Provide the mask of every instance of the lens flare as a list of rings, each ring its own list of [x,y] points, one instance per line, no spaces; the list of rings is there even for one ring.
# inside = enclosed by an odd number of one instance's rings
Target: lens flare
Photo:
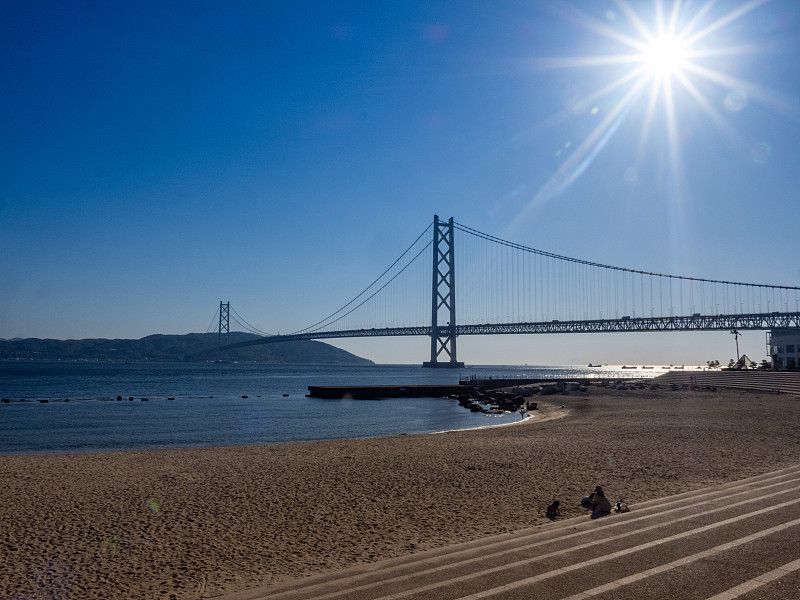
[[[122,538],[118,535],[112,535],[101,542],[100,549],[101,555],[107,558],[117,558],[125,546]]]
[[[751,152],[751,159],[756,164],[765,164],[769,159],[772,153],[772,148],[770,144],[766,142],[759,142],[752,147]]]
[[[162,502],[157,498],[153,497],[149,497],[146,502],[149,509],[155,514],[159,514],[162,509]]]
[[[747,92],[743,90],[732,90],[726,97],[723,103],[725,109],[731,112],[738,112],[742,110],[747,106],[748,100]]]

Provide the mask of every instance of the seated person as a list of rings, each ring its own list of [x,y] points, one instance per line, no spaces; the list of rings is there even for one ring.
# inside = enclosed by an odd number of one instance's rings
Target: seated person
[[[561,516],[559,508],[560,504],[559,500],[555,500],[552,504],[547,507],[546,512],[546,516],[552,520],[553,520],[557,517]]]
[[[599,502],[601,498],[604,498],[604,493],[601,486],[597,486],[594,492],[587,496],[581,499],[581,506],[594,510]]]
[[[594,497],[595,502],[593,502],[593,511],[591,515],[592,519],[610,514],[612,510],[612,506],[610,502],[604,495],[602,496],[595,494]]]

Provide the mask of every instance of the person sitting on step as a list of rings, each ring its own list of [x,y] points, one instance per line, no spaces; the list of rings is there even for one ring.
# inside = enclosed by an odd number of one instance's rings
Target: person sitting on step
[[[612,510],[612,506],[610,502],[606,497],[601,487],[598,485],[594,493],[590,495],[592,510],[591,519],[610,514]]]

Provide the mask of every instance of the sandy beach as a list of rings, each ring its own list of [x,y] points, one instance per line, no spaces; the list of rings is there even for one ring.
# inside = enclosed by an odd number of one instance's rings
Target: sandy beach
[[[600,389],[593,386],[585,393],[543,398],[535,417],[517,425],[462,432],[264,446],[85,454],[0,457],[0,501],[4,512],[0,529],[0,597],[16,599],[73,598],[199,599],[204,598],[514,530],[551,524],[544,516],[546,505],[559,498],[564,516],[586,515],[579,499],[600,483],[613,501],[624,499],[635,508],[635,503],[762,473],[800,462],[800,397],[773,394]]]

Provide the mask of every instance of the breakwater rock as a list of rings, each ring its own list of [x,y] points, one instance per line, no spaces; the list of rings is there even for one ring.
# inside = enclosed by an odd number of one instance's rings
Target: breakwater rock
[[[536,402],[531,409],[528,401],[522,394],[498,390],[485,391],[476,388],[467,393],[454,396],[452,397],[458,401],[459,405],[463,406],[475,412],[494,413],[515,412],[521,409],[528,410],[535,409]]]
[[[552,380],[530,384],[520,385],[498,389],[494,388],[495,381],[493,380],[488,388],[473,380],[468,392],[450,396],[462,406],[476,412],[495,413],[537,410],[537,403],[531,399],[538,395],[544,396],[557,394],[586,393],[589,382]]]

